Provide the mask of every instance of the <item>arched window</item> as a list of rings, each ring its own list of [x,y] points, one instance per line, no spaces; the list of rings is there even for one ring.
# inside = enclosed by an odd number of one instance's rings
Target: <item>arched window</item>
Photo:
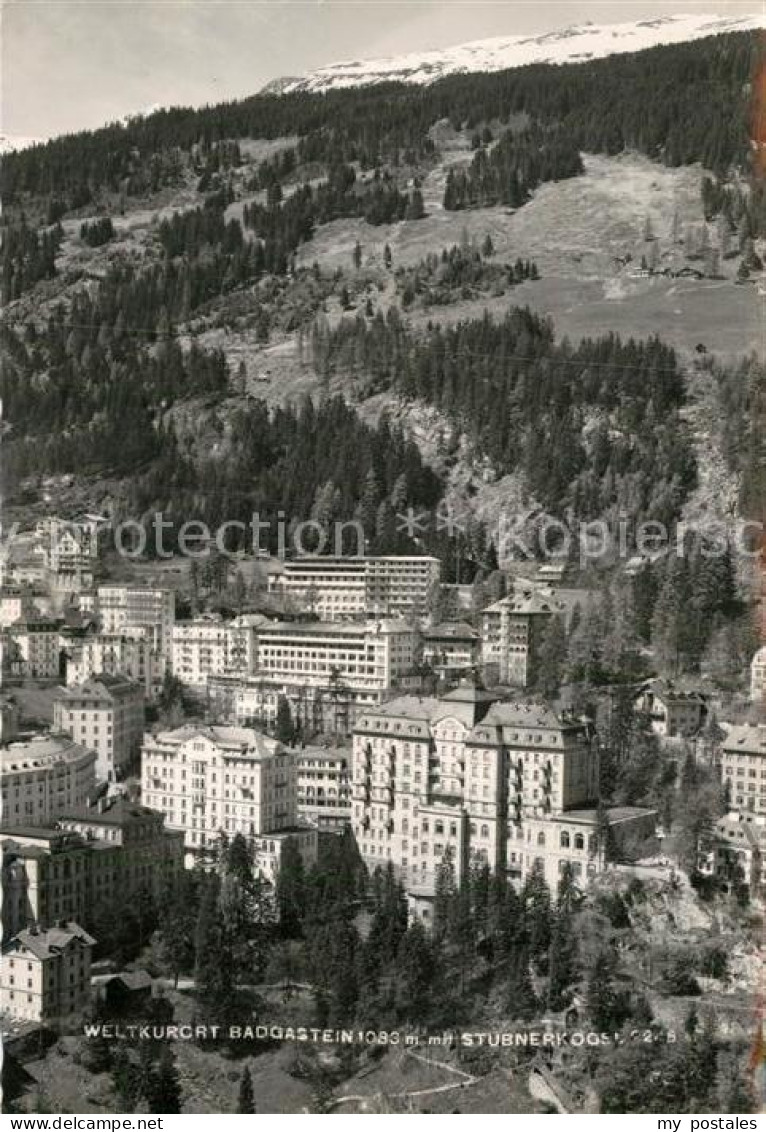
[[[574,843],[575,849],[580,850],[584,849],[585,842],[583,834],[576,834],[574,839]]]
[[[476,835],[477,833],[477,827],[476,825],[473,821],[470,825],[469,830],[471,835]]]
[[[542,831],[540,831],[537,836],[537,846],[545,846],[545,833]]]
[[[570,835],[568,831],[562,831],[560,835],[560,848],[570,848]]]
[[[481,835],[484,839],[489,837],[489,826],[485,824],[481,826]]]
[[[436,821],[434,829],[435,834],[444,834],[444,825],[442,821]]]

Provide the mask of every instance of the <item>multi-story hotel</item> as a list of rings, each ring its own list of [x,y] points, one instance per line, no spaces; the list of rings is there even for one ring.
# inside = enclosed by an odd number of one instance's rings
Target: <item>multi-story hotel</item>
[[[535,587],[511,594],[485,609],[481,615],[481,659],[486,671],[499,682],[524,687],[530,686],[536,677],[540,646],[546,629],[552,616],[566,616],[566,606],[547,590]]]
[[[95,611],[99,616],[102,630],[109,634],[120,634],[127,629],[145,629],[150,631],[152,649],[170,663],[172,655],[172,633],[175,620],[175,595],[173,590],[160,587],[112,584],[98,586],[96,593]]]
[[[262,618],[241,617],[228,621],[211,615],[191,621],[175,623],[172,633],[172,667],[174,675],[192,691],[202,695],[207,692],[209,678],[230,674],[245,677],[252,675],[256,668],[257,636]]]
[[[351,824],[352,810],[351,763],[351,751],[347,749],[329,749],[318,747],[303,747],[297,753],[297,807],[299,816],[319,829],[329,831],[340,830]]]
[[[89,1005],[92,949],[96,941],[76,923],[63,920],[44,930],[34,926],[18,932],[3,948],[0,978],[0,1010],[10,1016],[32,1022],[61,1023],[82,1014]]]
[[[46,825],[72,806],[85,806],[94,793],[96,782],[95,769],[96,753],[75,742],[67,735],[40,733],[30,737],[20,738],[0,748],[0,755],[3,819],[7,824]]]
[[[66,683],[68,687],[79,686],[93,678],[105,675],[120,676],[142,686],[146,700],[153,700],[160,692],[164,675],[163,663],[158,653],[152,648],[151,630],[136,628],[119,633],[101,633],[91,634],[67,642],[66,653]]]
[[[264,624],[259,629],[256,674],[248,680],[214,680],[209,685],[212,698],[221,713],[238,721],[274,722],[280,697],[288,700],[294,720],[309,727],[347,734],[359,711],[386,698],[416,663],[418,652],[418,633],[408,622],[383,620],[369,623],[335,622],[285,622]]]
[[[140,750],[144,727],[144,694],[141,686],[119,676],[102,675],[77,686],[59,689],[53,704],[54,729],[70,735],[73,739],[96,752],[96,775],[99,780],[110,782],[121,779]]]
[[[0,829],[3,862],[2,881],[4,938],[34,923],[41,927],[51,926],[59,918],[74,919],[90,928],[99,909],[119,901],[127,901],[139,890],[152,891],[158,900],[173,887],[184,868],[183,834],[166,830],[161,815],[120,799],[96,809],[75,811],[65,814],[55,828],[3,825]]]
[[[766,724],[732,726],[721,745],[721,771],[724,784],[728,787],[731,805],[737,810],[766,816]]]
[[[700,731],[707,717],[707,702],[705,696],[698,691],[679,687],[669,680],[653,680],[641,690],[636,702],[637,710],[646,714],[652,731],[663,739],[690,737]]]
[[[268,575],[268,591],[293,600],[298,608],[307,610],[322,620],[342,620],[373,616],[394,617],[422,617],[426,615],[434,588],[440,581],[441,565],[438,559],[427,556],[395,556],[362,558],[317,556],[301,558],[284,562],[279,571]]]
[[[145,804],[165,815],[168,828],[183,831],[189,857],[203,855],[213,847],[222,833],[230,837],[239,832],[254,842],[256,850],[268,853],[268,841],[273,843],[272,853],[279,854],[278,835],[286,836],[292,833],[305,843],[307,853],[316,854],[316,831],[307,837],[297,821],[297,781],[296,752],[285,749],[275,740],[249,728],[188,725],[175,730],[146,736],[142,753],[142,797]]]
[[[61,647],[60,634],[61,624],[55,620],[38,617],[16,622],[2,632],[9,643],[15,658],[14,664],[15,674],[26,678],[43,679],[57,679],[60,674],[60,663]]]
[[[593,806],[598,794],[598,752],[588,725],[574,718],[559,716],[546,705],[497,701],[493,695],[467,682],[440,699],[404,697],[365,712],[356,725],[353,741],[353,828],[364,859],[371,868],[392,861],[404,880],[414,905],[426,913],[433,896],[438,869],[447,851],[451,851],[458,883],[463,880],[472,860],[479,860],[522,880],[537,859],[542,862],[547,881],[554,887],[566,860],[581,881],[604,862],[595,841],[596,815]],[[609,817],[620,834],[637,822],[650,833],[655,816],[649,811],[623,810]]]

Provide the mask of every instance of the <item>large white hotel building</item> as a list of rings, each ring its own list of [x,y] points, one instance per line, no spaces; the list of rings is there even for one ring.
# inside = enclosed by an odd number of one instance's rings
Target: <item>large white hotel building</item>
[[[392,862],[405,883],[411,900],[426,916],[433,897],[438,869],[447,851],[451,849],[457,882],[463,881],[472,861],[480,861],[521,881],[538,859],[554,892],[565,863],[569,863],[580,884],[603,867],[604,853],[597,834],[598,751],[589,725],[572,717],[561,716],[543,704],[498,701],[495,696],[467,682],[441,698],[404,696],[365,712],[356,723],[353,741],[353,828],[363,857],[370,868]],[[624,808],[608,811],[615,837],[653,835],[654,811]]]
[[[427,613],[434,586],[440,582],[441,564],[437,558],[425,556],[343,557],[308,556],[283,562],[279,571],[269,574],[268,592],[293,599],[298,607],[309,609],[317,618],[329,620],[353,619],[368,616],[400,617],[405,616],[422,617]]]
[[[211,698],[223,713],[238,722],[274,722],[280,697],[287,699],[294,719],[300,722],[342,731],[349,729],[360,710],[381,702],[395,690],[402,677],[411,671],[417,659],[419,644],[418,631],[402,619],[365,622],[279,622],[260,625],[257,630],[257,661],[255,673],[248,678],[234,676],[208,680]]]
[[[230,838],[239,832],[254,845],[258,865],[269,876],[277,869],[282,846],[288,836],[295,838],[307,865],[316,857],[316,830],[299,825],[297,818],[297,752],[286,749],[275,740],[249,728],[191,725],[145,737],[142,751],[141,792],[143,804],[163,814],[167,829],[183,831],[188,860],[208,854],[223,833]]]

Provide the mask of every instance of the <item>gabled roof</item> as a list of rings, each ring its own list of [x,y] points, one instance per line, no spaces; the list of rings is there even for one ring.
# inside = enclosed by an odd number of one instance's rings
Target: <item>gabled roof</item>
[[[20,944],[42,960],[50,959],[75,942],[88,946],[94,946],[97,941],[74,921],[62,922],[59,925],[45,929],[30,928],[24,929],[15,935],[4,950],[15,951]]]

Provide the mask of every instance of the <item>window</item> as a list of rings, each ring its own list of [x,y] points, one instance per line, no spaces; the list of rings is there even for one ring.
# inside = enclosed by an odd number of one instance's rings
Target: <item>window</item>
[[[580,850],[584,849],[585,842],[583,834],[576,834],[574,840],[574,845],[575,849]]]
[[[537,836],[537,846],[545,846],[545,833],[542,831],[540,831]]]
[[[568,831],[562,831],[560,835],[560,848],[570,848],[570,836]]]

